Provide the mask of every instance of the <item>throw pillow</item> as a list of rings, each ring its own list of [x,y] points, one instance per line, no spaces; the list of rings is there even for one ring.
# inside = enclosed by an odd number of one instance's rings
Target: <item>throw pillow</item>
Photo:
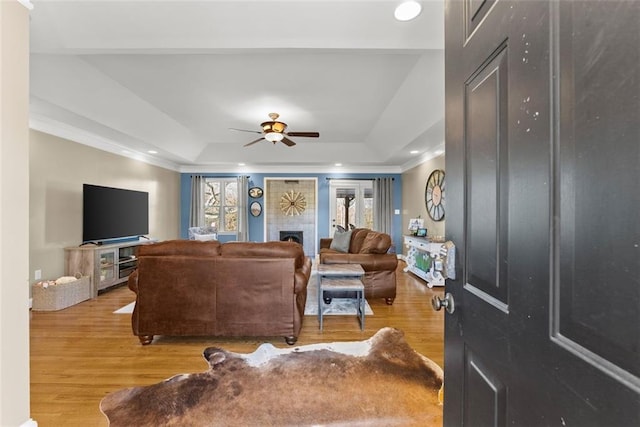
[[[215,234],[195,234],[194,236],[194,240],[202,241],[206,241],[217,240],[217,235]]]
[[[332,249],[341,252],[346,253],[348,252],[351,238],[352,230],[348,230],[343,232],[336,230],[336,231],[330,245],[330,249]]]

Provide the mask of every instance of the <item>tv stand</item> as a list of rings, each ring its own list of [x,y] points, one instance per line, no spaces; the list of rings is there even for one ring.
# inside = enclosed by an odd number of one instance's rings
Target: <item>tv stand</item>
[[[84,243],[79,246],[65,248],[65,275],[74,275],[78,273],[90,276],[91,286],[91,298],[97,297],[98,293],[119,284],[126,282],[129,275],[137,268],[137,250],[138,246],[152,243],[156,241],[149,238],[145,241],[131,241],[112,244],[101,244],[97,242],[89,242],[94,244],[89,245]]]

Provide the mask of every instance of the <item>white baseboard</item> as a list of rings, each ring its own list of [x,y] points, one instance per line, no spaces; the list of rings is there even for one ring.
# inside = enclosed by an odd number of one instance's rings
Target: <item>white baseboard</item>
[[[23,423],[20,427],[37,427],[38,425],[36,421],[32,419],[29,419],[29,420]]]

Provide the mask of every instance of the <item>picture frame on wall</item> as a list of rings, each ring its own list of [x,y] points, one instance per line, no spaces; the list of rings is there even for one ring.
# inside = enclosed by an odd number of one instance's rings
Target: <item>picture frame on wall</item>
[[[417,232],[417,230],[424,227],[424,219],[420,218],[411,218],[409,222],[408,229],[410,231],[415,235]]]
[[[263,196],[263,189],[259,187],[251,187],[248,191],[249,196],[252,198],[259,198]]]
[[[259,216],[262,212],[262,205],[257,201],[255,201],[251,203],[250,207],[250,211],[251,215],[255,217]]]

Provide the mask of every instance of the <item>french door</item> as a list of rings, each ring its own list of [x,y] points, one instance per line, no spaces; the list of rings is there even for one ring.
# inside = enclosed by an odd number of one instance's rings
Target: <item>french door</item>
[[[336,226],[341,226],[348,230],[349,227],[366,228],[373,229],[373,180],[330,180],[330,233],[332,234]]]

